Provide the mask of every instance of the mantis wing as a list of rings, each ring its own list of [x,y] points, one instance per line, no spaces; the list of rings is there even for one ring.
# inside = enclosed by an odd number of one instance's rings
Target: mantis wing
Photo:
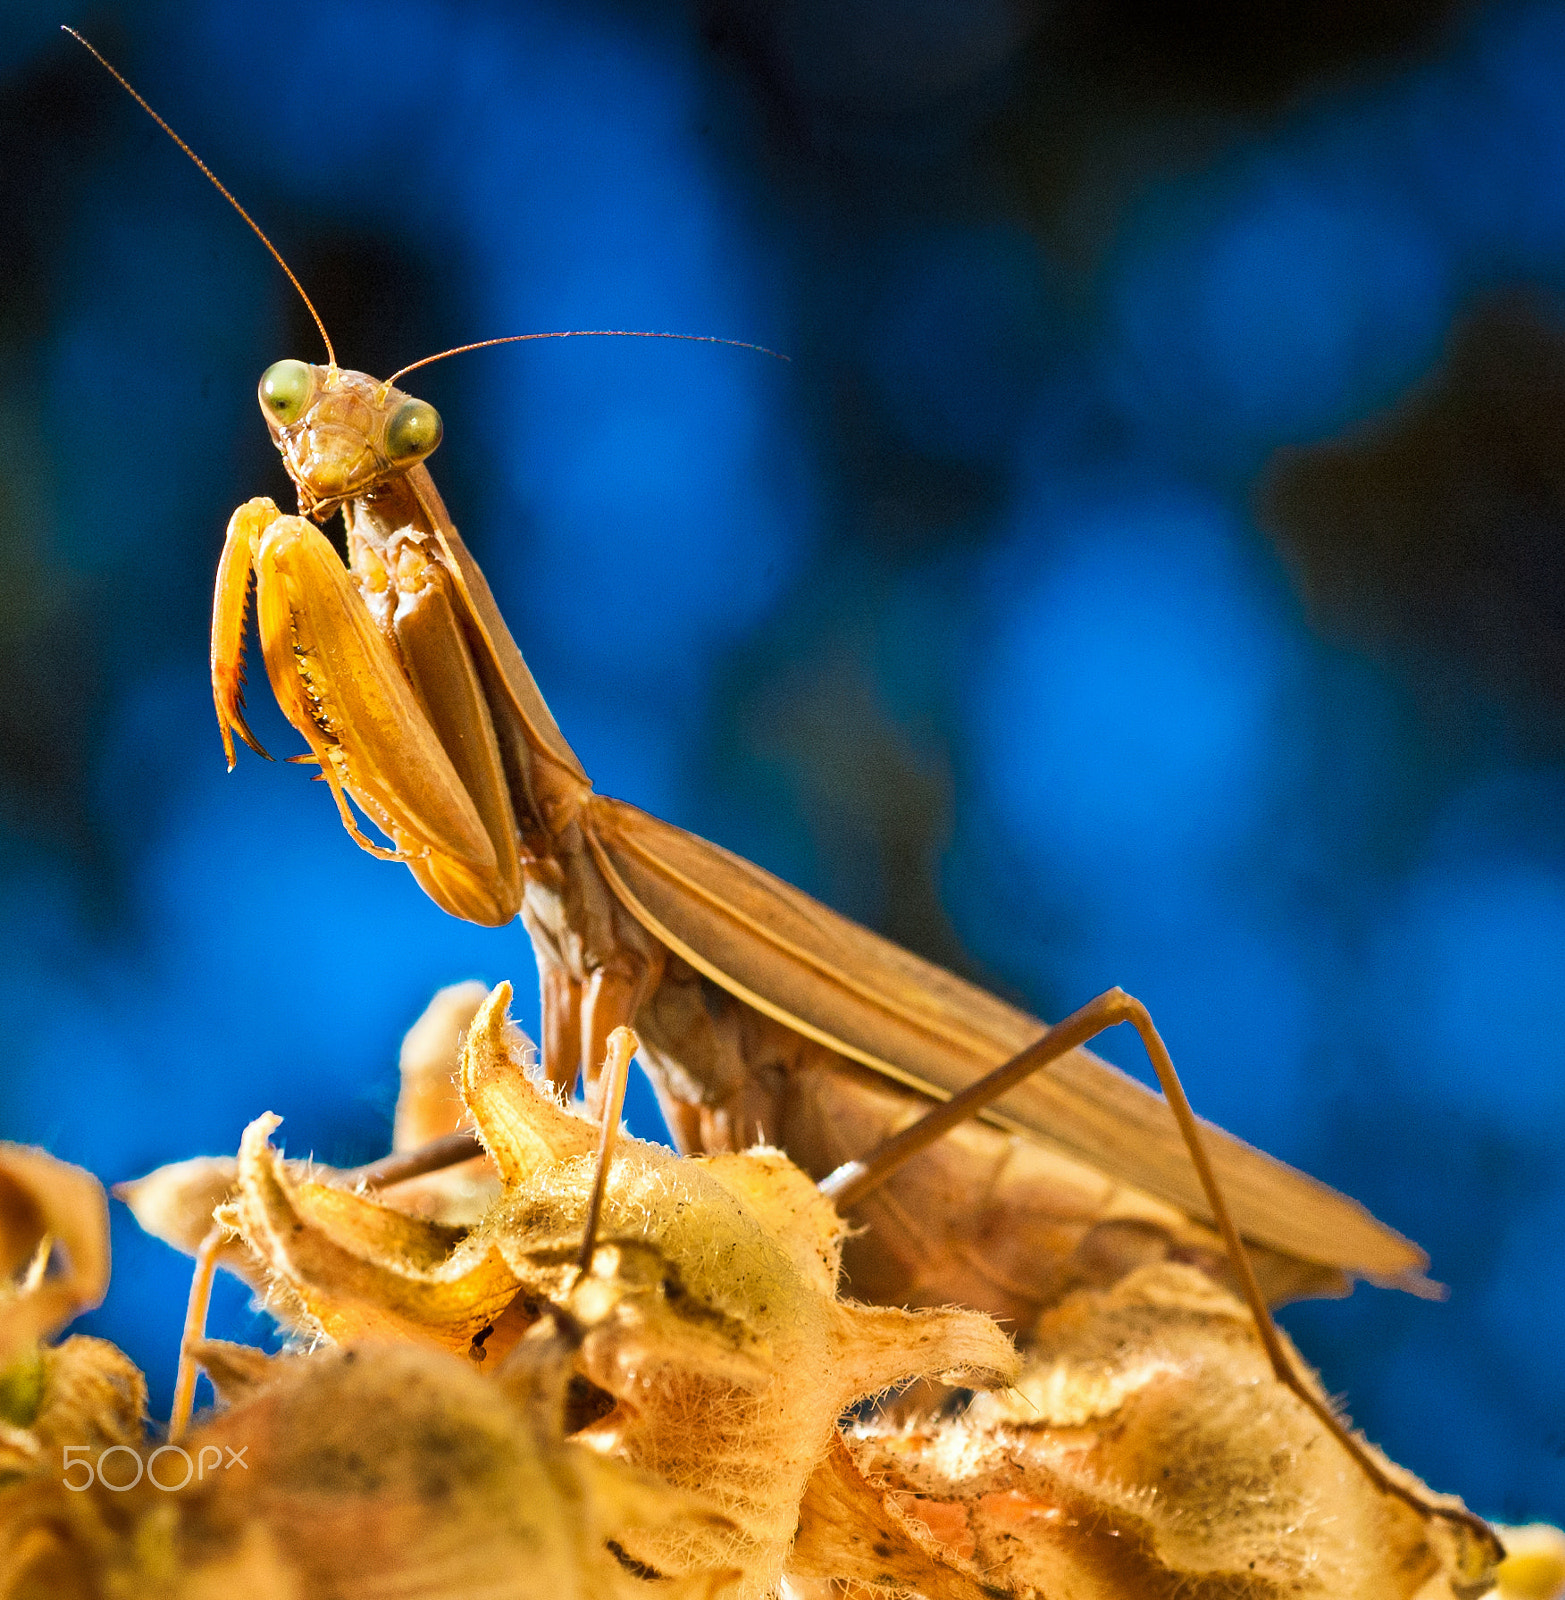
[[[582,821],[594,858],[618,898],[648,931],[721,988],[781,1023],[936,1100],[944,1100],[1033,1043],[1046,1024],[845,918],[743,858],[616,800],[593,795]],[[984,1115],[996,1125],[1045,1141],[1207,1222],[1212,1216],[1164,1098],[1084,1049],[1078,1049],[996,1101]],[[1241,1233],[1255,1242],[1373,1280],[1417,1288],[1427,1257],[1417,1246],[1377,1220],[1361,1205],[1209,1124],[1204,1124],[1206,1146]]]

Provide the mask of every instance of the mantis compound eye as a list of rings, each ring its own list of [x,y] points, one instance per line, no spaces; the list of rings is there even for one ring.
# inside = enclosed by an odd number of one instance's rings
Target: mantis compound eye
[[[273,364],[263,374],[258,388],[261,404],[268,414],[283,424],[292,424],[302,415],[312,386],[311,368],[302,361],[287,359]]]
[[[388,424],[385,437],[385,448],[388,459],[395,463],[403,463],[427,455],[439,445],[443,432],[443,425],[436,409],[423,400],[409,399],[400,406]]]

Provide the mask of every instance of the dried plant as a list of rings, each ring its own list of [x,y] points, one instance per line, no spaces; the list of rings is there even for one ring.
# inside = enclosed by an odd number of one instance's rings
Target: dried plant
[[[0,1484],[33,1477],[58,1460],[58,1450],[66,1444],[89,1444],[100,1448],[141,1439],[146,1389],[140,1372],[113,1344],[79,1335],[54,1346],[47,1341],[79,1314],[100,1304],[109,1281],[108,1217],[104,1192],[93,1175],[35,1149],[0,1142]]]
[[[185,1356],[205,1368],[221,1399],[176,1452],[193,1464],[243,1459],[168,1494],[150,1479],[120,1493],[101,1476],[74,1494],[55,1470],[62,1445],[142,1449],[142,1379],[123,1355],[97,1340],[46,1341],[68,1316],[102,1295],[107,1266],[103,1198],[94,1180],[43,1155],[0,1149],[3,1238],[14,1286],[0,1313],[11,1357],[0,1394],[35,1394],[25,1418],[9,1399],[0,1492],[0,1599],[259,1596],[263,1600],[546,1599],[657,1594],[689,1600],[862,1590],[949,1600],[1138,1600],[1154,1596],[1473,1600],[1492,1583],[1492,1549],[1465,1529],[1378,1492],[1299,1401],[1275,1381],[1246,1309],[1194,1268],[1161,1263],[1063,1299],[1034,1329],[1023,1369],[996,1324],[976,1312],[887,1310],[845,1303],[836,1292],[845,1225],[809,1179],[776,1150],[693,1159],[623,1138],[604,1167],[601,1211],[586,1248],[601,1131],[541,1080],[500,988],[443,991],[405,1046],[396,1142],[404,1153],[470,1123],[486,1150],[480,1161],[408,1178],[405,1155],[352,1173],[286,1159],[271,1145],[277,1117],[256,1118],[234,1157],[177,1163],[119,1191],[149,1230],[246,1278],[292,1337],[281,1357],[189,1333]],[[1501,1569],[1506,1600],[1540,1600],[1565,1573],[1553,1547],[1536,1539]],[[964,1405],[929,1383],[842,1431],[844,1412],[890,1385],[935,1377],[992,1388]]]
[[[502,984],[476,1013],[463,1052],[460,1089],[502,1182],[501,1195],[476,1228],[463,1232],[289,1168],[267,1141],[278,1119],[258,1118],[242,1140],[233,1199],[219,1210],[274,1311],[297,1333],[339,1342],[390,1338],[441,1349],[506,1373],[525,1357],[523,1338],[550,1317],[566,1331],[582,1438],[605,1455],[652,1472],[673,1488],[701,1493],[726,1522],[625,1531],[619,1541],[632,1563],[665,1576],[738,1571],[737,1593],[760,1595],[774,1588],[795,1533],[804,1486],[828,1449],[843,1408],[900,1380],[936,1374],[983,1382],[1004,1381],[1016,1368],[1011,1344],[987,1317],[964,1311],[911,1312],[843,1303],[835,1293],[844,1223],[811,1182],[781,1154],[764,1149],[709,1159],[682,1158],[660,1146],[622,1139],[608,1170],[596,1246],[584,1271],[578,1261],[595,1170],[596,1128],[525,1073],[527,1046],[505,1019],[510,989]]]
[[[899,1513],[922,1524],[936,1549],[971,1566],[1010,1594],[1071,1595],[1072,1600],[1205,1596],[1244,1600],[1315,1596],[1354,1600],[1471,1600],[1493,1584],[1493,1551],[1461,1522],[1420,1516],[1402,1500],[1377,1492],[1305,1406],[1275,1382],[1246,1308],[1191,1267],[1160,1264],[1137,1270],[1112,1289],[1077,1292],[1044,1316],[1021,1379],[1007,1394],[979,1396],[960,1417],[861,1425],[849,1436],[853,1456],[882,1492],[884,1521]],[[1381,1456],[1383,1470],[1422,1491],[1416,1479]]]
[[[273,1361],[240,1398],[189,1437],[184,1451],[117,1490],[106,1469],[77,1494],[56,1479],[38,1484],[6,1514],[16,1538],[0,1590],[7,1600],[210,1600],[235,1594],[254,1600],[539,1600],[622,1600],[643,1588],[613,1555],[613,1539],[673,1517],[690,1524],[714,1515],[654,1480],[562,1439],[559,1396],[488,1383],[460,1359],[406,1344],[334,1349]],[[706,1580],[664,1586],[676,1600],[702,1600],[714,1587]]]

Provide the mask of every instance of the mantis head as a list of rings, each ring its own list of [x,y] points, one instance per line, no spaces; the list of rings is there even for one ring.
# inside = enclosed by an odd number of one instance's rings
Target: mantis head
[[[320,522],[345,501],[368,494],[380,483],[424,460],[441,443],[442,423],[436,408],[364,373],[288,359],[270,365],[259,382],[258,397],[269,431],[298,490],[300,513]]]

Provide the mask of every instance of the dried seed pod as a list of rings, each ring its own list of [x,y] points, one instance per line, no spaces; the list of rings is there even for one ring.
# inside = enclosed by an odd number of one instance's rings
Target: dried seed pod
[[[689,1525],[717,1519],[697,1501],[563,1439],[554,1395],[500,1390],[457,1359],[412,1345],[332,1349],[278,1363],[270,1381],[187,1438],[183,1455],[171,1448],[132,1485],[118,1492],[95,1480],[77,1495],[55,1482],[34,1485],[25,1503],[0,1497],[0,1600],[212,1600],[235,1593],[262,1600],[619,1600],[647,1591],[614,1550],[624,1530],[670,1519]],[[671,1600],[704,1600],[713,1584],[667,1585]]]
[[[961,1418],[857,1429],[850,1441],[859,1465],[878,1481],[891,1507],[922,1522],[950,1555],[968,1558],[1009,1592],[1072,1596],[1072,1600],[1138,1600],[1208,1594],[1239,1600],[1318,1595],[1336,1600],[1473,1600],[1493,1584],[1496,1551],[1460,1522],[1421,1517],[1401,1500],[1378,1492],[1296,1397],[1275,1382],[1244,1307],[1191,1268],[1164,1264],[1142,1269],[1110,1290],[1078,1292],[1043,1318],[1023,1376],[1011,1393],[979,1396]],[[1414,1486],[1412,1475],[1377,1456],[1389,1474]]]
[[[340,1339],[376,1332],[467,1351],[507,1382],[529,1355],[517,1341],[549,1306],[570,1331],[580,1437],[602,1453],[653,1473],[666,1485],[706,1496],[728,1522],[627,1529],[618,1543],[638,1569],[669,1577],[739,1571],[738,1593],[761,1596],[774,1588],[795,1533],[804,1486],[828,1452],[841,1411],[857,1399],[908,1378],[943,1374],[982,1384],[1006,1380],[1017,1366],[1010,1343],[989,1318],[963,1311],[911,1312],[846,1304],[835,1295],[844,1224],[813,1184],[779,1152],[761,1150],[700,1161],[628,1138],[618,1142],[607,1176],[597,1247],[585,1273],[577,1264],[595,1171],[596,1128],[529,1077],[524,1042],[506,1020],[509,986],[501,985],[475,1016],[463,1051],[462,1094],[504,1184],[502,1197],[473,1232],[454,1238],[367,1197],[293,1180],[266,1140],[277,1119],[262,1117],[244,1135],[232,1223],[306,1328]]]

